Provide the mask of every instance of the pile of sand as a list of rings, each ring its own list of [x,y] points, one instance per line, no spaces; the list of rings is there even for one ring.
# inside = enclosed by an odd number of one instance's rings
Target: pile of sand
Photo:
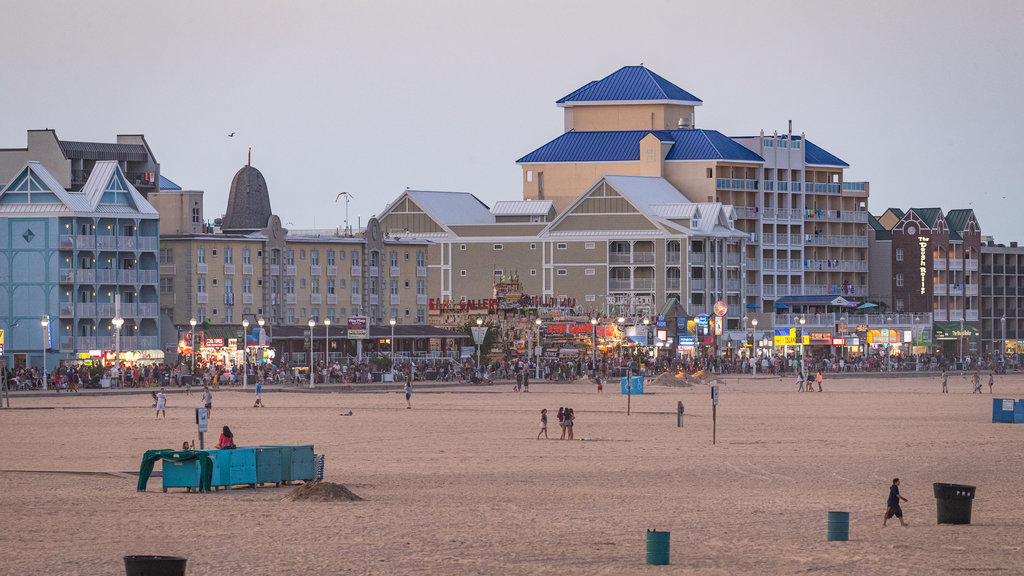
[[[364,499],[350,491],[345,485],[328,482],[319,481],[307,483],[297,487],[286,496],[284,500],[301,501],[331,502],[340,501],[361,501]]]
[[[688,380],[684,371],[677,374],[665,373],[658,376],[653,379],[652,384],[657,385],[680,387],[690,387],[694,384]]]

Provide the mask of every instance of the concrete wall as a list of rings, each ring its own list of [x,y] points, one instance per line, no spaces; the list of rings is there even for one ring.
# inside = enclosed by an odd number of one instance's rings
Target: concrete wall
[[[65,158],[53,130],[28,130],[27,135],[27,147],[23,149],[0,149],[0,185],[6,185],[16,176],[18,171],[29,161],[40,162],[47,171],[67,190],[71,185],[71,161]]]
[[[565,108],[565,131],[614,131],[637,130],[674,130],[678,128],[680,119],[690,126],[694,123],[694,106],[662,104],[647,104],[619,105],[595,105],[573,106]]]
[[[150,193],[146,198],[150,203],[160,214],[160,226],[162,234],[197,234],[203,232],[203,191],[162,191]],[[199,212],[198,222],[193,222],[192,213],[193,208],[198,208]]]

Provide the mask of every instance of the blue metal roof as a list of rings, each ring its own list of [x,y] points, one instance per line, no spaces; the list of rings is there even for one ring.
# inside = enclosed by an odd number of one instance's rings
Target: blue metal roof
[[[805,163],[811,165],[821,165],[845,167],[849,167],[849,164],[809,141],[805,139]]]
[[[663,142],[674,142],[665,160],[726,160],[764,162],[761,157],[717,131],[708,130],[617,131],[568,132],[519,159],[516,163],[554,163],[640,161],[639,142],[650,133]]]
[[[598,81],[592,81],[557,101],[558,104],[577,102],[616,101],[657,101],[670,100],[701,103],[700,99],[653,72],[642,66],[626,66]]]
[[[178,185],[167,178],[161,174],[159,177],[159,190],[175,190],[179,191],[183,189]]]

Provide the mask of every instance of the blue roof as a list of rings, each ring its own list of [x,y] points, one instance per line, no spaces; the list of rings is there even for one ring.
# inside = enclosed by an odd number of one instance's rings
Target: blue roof
[[[561,163],[586,162],[640,161],[639,142],[651,133],[663,142],[674,142],[665,160],[724,160],[764,162],[760,156],[717,131],[709,130],[660,130],[656,131],[616,131],[568,132],[519,159],[516,163]]]
[[[805,139],[805,163],[809,165],[821,165],[832,166],[849,167],[849,164],[809,141]]]
[[[598,81],[592,81],[557,101],[558,104],[577,102],[616,101],[661,101],[668,100],[701,103],[700,99],[642,66],[626,66]]]
[[[159,190],[175,190],[179,191],[183,189],[180,186],[173,182],[169,179],[165,177],[161,174],[159,177]]]

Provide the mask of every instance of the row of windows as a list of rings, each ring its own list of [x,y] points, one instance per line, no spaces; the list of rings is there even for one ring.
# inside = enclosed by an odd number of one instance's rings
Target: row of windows
[[[336,288],[342,290],[346,289],[346,279],[328,279],[325,284],[327,294],[336,294]],[[174,293],[174,276],[162,276],[160,280],[160,292],[165,293]],[[202,293],[207,291],[207,277],[199,276],[196,280],[196,291]],[[284,281],[284,293],[292,295],[295,291],[295,280],[287,277]],[[313,278],[309,283],[312,294],[320,294],[320,279]],[[421,295],[426,294],[426,281],[422,279],[416,279],[416,292]],[[234,283],[233,278],[226,277],[223,286],[225,293],[233,293]],[[391,279],[389,286],[390,293],[395,295],[399,294],[399,279]],[[243,293],[247,294],[252,292],[251,278],[245,277],[243,281]],[[352,294],[359,294],[359,279],[352,279]],[[277,279],[271,279],[271,292],[277,292]],[[306,279],[300,279],[299,285],[300,289],[306,289],[307,285]],[[211,278],[211,286],[218,287],[218,278]],[[411,284],[409,280],[403,280],[404,289],[410,288]],[[376,294],[376,282],[370,284],[372,293]],[[263,286],[263,279],[257,279],[257,286]]]
[[[337,261],[346,262],[347,252],[343,249],[336,252],[332,249],[326,251],[326,261],[328,266],[335,266]],[[163,265],[173,263],[173,249],[169,248],[160,249],[160,260]],[[294,265],[295,259],[295,249],[284,250],[284,264],[289,265]],[[224,262],[228,264],[233,263],[233,247],[224,247],[223,252]],[[320,265],[319,249],[312,249],[309,253],[311,265]],[[399,252],[394,250],[389,253],[389,262],[392,267],[399,267]],[[421,267],[426,265],[426,253],[422,251],[416,251],[416,265]],[[197,247],[197,262],[206,264],[206,247]],[[243,264],[251,264],[251,248],[243,248]],[[351,255],[353,265],[359,265],[359,251],[352,250]],[[278,264],[278,252],[274,251],[271,256],[271,264]],[[306,249],[299,249],[299,260],[306,260]],[[211,248],[211,257],[218,257],[218,248]],[[410,261],[410,251],[404,251],[404,261]],[[262,257],[262,250],[257,249],[257,257]],[[376,258],[374,258],[370,265],[376,265]]]
[[[308,310],[308,316],[306,308],[286,308],[285,313],[285,323],[293,324],[298,320],[310,318],[319,324],[323,318],[330,318],[332,322],[349,317],[345,306],[337,309],[330,307],[325,309],[325,316],[321,317],[320,308],[315,307]],[[415,323],[420,324],[425,323],[427,312],[425,308],[421,307],[416,309]],[[233,308],[225,308],[224,312],[223,321],[229,324],[235,322]],[[196,308],[196,319],[200,322],[207,321],[206,308],[201,306]],[[251,308],[247,307],[242,310],[242,318],[253,316]],[[390,308],[391,318],[400,318],[399,308]],[[219,308],[212,308],[212,315],[211,320],[219,315]],[[411,309],[404,308],[404,317],[411,318]],[[357,309],[353,308],[351,312],[354,316],[361,312]],[[256,315],[263,316],[263,309],[259,308]],[[277,317],[269,319],[272,324],[277,323]],[[326,327],[323,335],[328,336]]]
[[[766,138],[762,140],[765,148],[770,148],[774,147],[779,148],[785,148],[800,149],[801,147],[801,140],[773,139]]]
[[[561,250],[567,250],[567,243],[556,243],[556,249]],[[585,242],[585,249],[595,249],[596,245],[594,242]],[[503,250],[503,244],[497,243],[493,245],[493,250],[498,251]],[[467,250],[467,244],[460,244],[460,250],[463,251]],[[536,243],[530,243],[530,250],[536,250]],[[421,265],[418,261],[417,265]],[[393,263],[392,266],[397,265]]]

